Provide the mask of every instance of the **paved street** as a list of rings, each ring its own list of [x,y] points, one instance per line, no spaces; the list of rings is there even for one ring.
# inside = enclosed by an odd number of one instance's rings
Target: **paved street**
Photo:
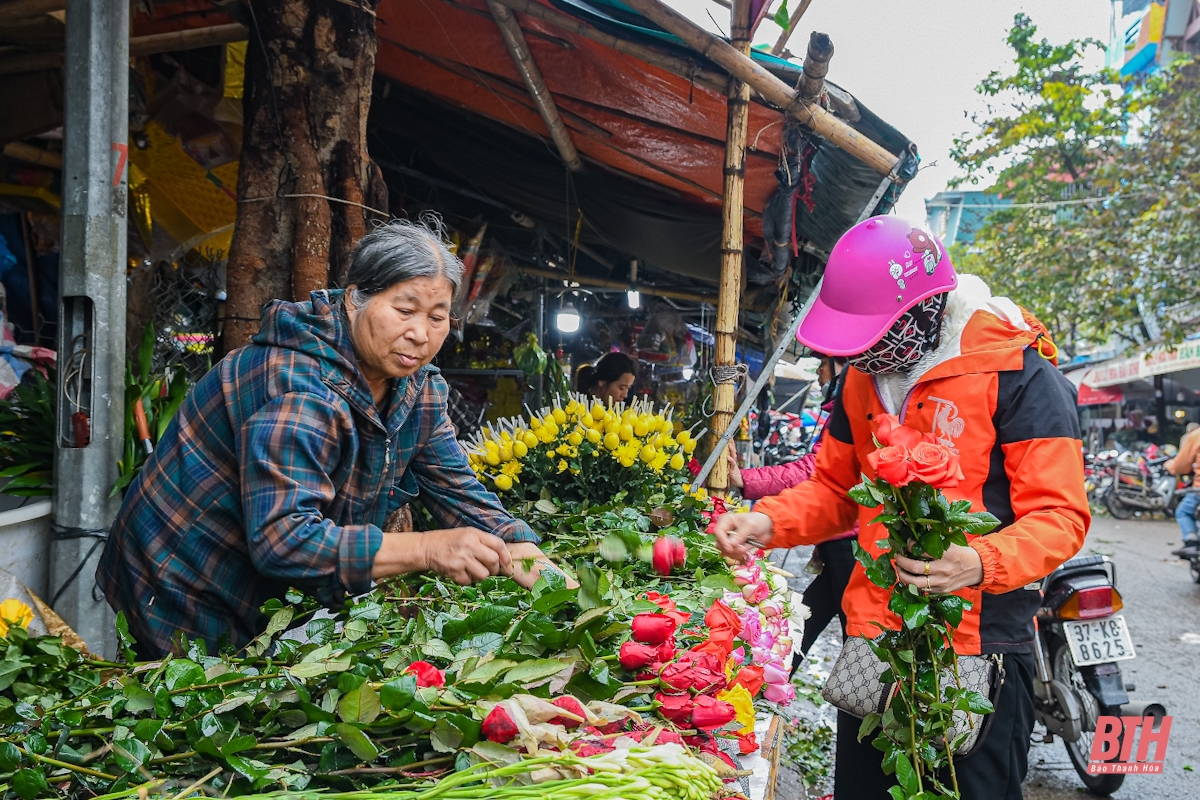
[[[1179,545],[1179,531],[1173,521],[1119,521],[1109,518],[1095,519],[1084,552],[1109,555],[1117,565],[1118,587],[1126,603],[1124,612],[1138,651],[1138,658],[1125,664],[1124,674],[1136,687],[1131,699],[1164,701],[1173,722],[1163,775],[1128,776],[1122,788],[1111,797],[1121,800],[1182,800],[1200,797],[1200,772],[1187,771],[1185,765],[1200,769],[1200,680],[1196,679],[1200,661],[1200,586],[1192,582],[1186,562],[1171,557],[1168,551]],[[1050,745],[1035,744],[1030,753],[1030,768],[1025,795],[1028,800],[1054,800],[1077,797],[1081,785],[1060,742]]]
[[[1163,775],[1129,776],[1113,798],[1120,800],[1191,800],[1200,796],[1200,640],[1200,586],[1192,582],[1186,563],[1170,556],[1168,551],[1179,545],[1179,531],[1173,521],[1119,521],[1108,518],[1095,519],[1083,553],[1108,555],[1116,562],[1118,586],[1126,603],[1124,613],[1133,635],[1139,658],[1126,663],[1125,679],[1136,684],[1131,699],[1165,701],[1173,722]],[[1057,800],[1080,797],[1083,789],[1060,740],[1052,744],[1032,744],[1030,754],[1030,770],[1025,786],[1026,800]],[[839,626],[831,625],[813,650],[819,653],[818,668],[827,672],[838,651]],[[801,783],[795,773],[783,772],[779,798],[805,798]],[[809,548],[797,548],[788,559],[787,570],[798,572],[807,561]],[[803,574],[795,583],[798,589],[811,578]]]

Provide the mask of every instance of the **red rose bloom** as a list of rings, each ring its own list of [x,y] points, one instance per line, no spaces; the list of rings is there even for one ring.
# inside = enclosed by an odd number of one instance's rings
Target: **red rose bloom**
[[[661,608],[666,615],[671,617],[676,620],[677,624],[681,626],[687,622],[690,618],[691,614],[687,612],[679,611],[674,601],[665,595],[652,591],[646,593],[645,599]]]
[[[603,741],[579,740],[571,744],[571,749],[580,757],[585,758],[606,753],[611,752],[616,748],[613,745]]]
[[[709,630],[708,641],[714,645],[710,649],[692,648],[697,651],[707,651],[717,656],[722,663],[727,658],[734,645],[734,640],[741,631],[742,625],[741,619],[730,607],[720,600],[716,600],[705,615],[705,622]]]
[[[752,697],[756,696],[761,689],[765,681],[763,674],[763,667],[756,665],[749,665],[741,668],[735,676],[730,687],[741,685],[749,692]]]
[[[909,456],[909,450],[895,446],[887,446],[870,453],[867,457],[870,466],[875,470],[877,477],[896,487],[902,487],[908,485],[913,479],[910,469]]]
[[[664,663],[671,661],[675,656],[677,652],[676,644],[673,637],[660,644],[656,649],[656,661]]]
[[[914,479],[940,489],[955,487],[963,478],[958,455],[942,444],[933,444],[923,441],[912,449],[910,455],[910,470]]]
[[[654,744],[665,744],[670,743],[683,744],[683,738],[678,732],[662,729],[654,740]]]
[[[657,710],[660,716],[678,725],[686,724],[691,719],[694,709],[694,702],[688,694],[670,695],[660,692],[655,695],[655,699],[658,704]]]
[[[493,742],[504,744],[515,738],[519,733],[519,729],[503,705],[497,704],[484,720],[481,727],[481,731],[487,739]]]
[[[876,438],[883,447],[895,446],[905,449],[910,449],[923,440],[923,434],[915,429],[902,425],[896,416],[886,414],[879,417],[879,423]]]
[[[443,687],[445,683],[444,673],[428,662],[424,661],[417,661],[411,663],[403,672],[415,675],[418,687]]]
[[[740,754],[745,755],[751,754],[759,749],[755,734],[753,732],[749,734],[737,736],[739,743],[739,750]]]
[[[631,671],[647,666],[659,659],[657,648],[630,640],[623,643],[619,651],[619,661],[622,667]]]
[[[677,662],[665,665],[659,674],[659,679],[665,691],[673,691],[673,693],[684,693],[691,689],[693,684],[693,669],[684,664]]]
[[[654,571],[665,577],[671,575],[671,571],[676,565],[676,557],[674,557],[674,542],[680,541],[671,536],[659,536],[654,542],[654,550],[650,556],[650,565],[654,566]],[[683,542],[678,542],[681,547]]]
[[[573,719],[565,716],[558,716],[550,720],[552,723],[561,725],[568,729],[573,729],[582,724],[581,720],[586,721],[587,715],[585,710],[576,698],[568,696],[564,696],[551,700],[552,704],[573,715],[578,716],[580,720]]]
[[[731,704],[706,695],[698,695],[694,701],[694,708],[691,720],[693,725],[700,730],[712,730],[723,726],[736,719],[736,711]]]
[[[642,613],[635,615],[631,623],[633,637],[636,641],[646,644],[657,646],[673,636],[677,626],[676,620],[665,614]]]

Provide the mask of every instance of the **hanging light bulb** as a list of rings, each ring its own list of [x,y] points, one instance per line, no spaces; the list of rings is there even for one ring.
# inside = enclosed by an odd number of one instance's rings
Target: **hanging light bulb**
[[[637,267],[638,263],[636,259],[632,259],[630,266],[630,289],[626,292],[628,307],[632,310],[639,309],[641,301],[640,294],[637,288]]]
[[[574,333],[579,330],[581,322],[581,316],[572,303],[568,302],[563,305],[557,313],[555,323],[558,330],[564,333]]]

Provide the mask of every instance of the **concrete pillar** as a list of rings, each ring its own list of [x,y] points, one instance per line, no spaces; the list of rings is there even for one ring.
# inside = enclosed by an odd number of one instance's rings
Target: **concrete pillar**
[[[54,504],[55,537],[51,546],[50,599],[55,609],[97,653],[110,657],[116,653],[113,613],[95,585],[95,569],[120,500],[110,496],[122,454],[125,416],[124,387],[125,358],[129,3],[68,0],[66,18],[64,148],[58,361],[59,387]]]

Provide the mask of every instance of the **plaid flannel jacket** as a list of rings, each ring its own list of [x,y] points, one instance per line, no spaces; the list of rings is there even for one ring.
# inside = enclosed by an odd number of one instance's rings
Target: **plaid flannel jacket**
[[[265,629],[261,604],[295,586],[330,606],[370,588],[373,560],[382,540],[381,527],[392,512],[418,496],[443,527],[473,526],[511,541],[539,541],[527,524],[512,517],[474,477],[446,414],[447,386],[436,368],[426,367],[408,379],[397,381],[384,420],[357,368],[338,291],[321,291],[307,303],[274,302],[265,309],[261,331],[250,345],[230,354],[196,385],[168,426],[157,449],[127,491],[96,574],[111,606],[125,613],[132,632],[146,652],[169,653],[176,630],[214,646],[226,632],[238,647]]]

